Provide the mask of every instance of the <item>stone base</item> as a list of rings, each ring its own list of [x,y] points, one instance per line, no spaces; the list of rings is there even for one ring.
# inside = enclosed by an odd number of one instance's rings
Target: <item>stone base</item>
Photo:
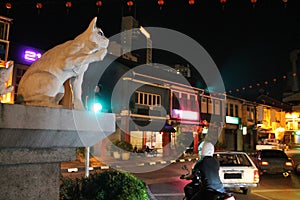
[[[60,174],[61,167],[60,162],[65,161],[76,160],[76,148],[44,149],[0,149],[0,200],[41,200],[39,199],[55,200],[59,199],[60,180],[61,172]]]

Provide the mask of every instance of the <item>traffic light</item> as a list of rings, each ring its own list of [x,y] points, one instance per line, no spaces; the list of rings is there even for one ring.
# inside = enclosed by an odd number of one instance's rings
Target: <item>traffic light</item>
[[[94,92],[95,92],[93,96],[90,100],[89,105],[90,110],[95,113],[98,113],[102,111],[103,107],[102,102],[101,104],[100,91],[100,87],[98,86],[96,86],[94,90]]]
[[[94,102],[93,104],[92,102],[91,111],[92,111],[96,113],[101,112],[102,108],[103,108],[101,103],[99,102]]]

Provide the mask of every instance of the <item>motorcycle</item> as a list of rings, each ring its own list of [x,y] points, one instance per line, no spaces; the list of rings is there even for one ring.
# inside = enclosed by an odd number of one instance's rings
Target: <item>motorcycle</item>
[[[185,198],[184,196],[183,200],[188,200],[193,199],[191,198],[197,195],[199,198],[196,199],[210,200],[235,200],[235,197],[230,193],[226,192],[224,193],[216,191],[207,191],[203,190],[201,180],[200,174],[193,175],[188,169],[186,165],[185,165],[181,168],[188,171],[188,173],[180,176],[180,179],[191,180],[191,182],[187,184],[184,188]]]

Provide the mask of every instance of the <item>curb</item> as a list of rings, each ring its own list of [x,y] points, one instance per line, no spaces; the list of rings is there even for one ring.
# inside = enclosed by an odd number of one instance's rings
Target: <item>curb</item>
[[[150,166],[155,165],[164,165],[176,163],[181,163],[195,161],[199,159],[197,158],[186,158],[182,159],[166,160],[155,161],[145,162],[144,162],[136,164],[136,167]],[[113,165],[107,165],[96,167],[89,167],[89,171],[100,170],[116,169],[117,168],[122,169],[120,168],[123,168],[116,164],[111,164]],[[73,168],[61,169],[61,172],[64,173],[70,173],[74,172],[85,171],[85,167],[80,167],[78,168]]]

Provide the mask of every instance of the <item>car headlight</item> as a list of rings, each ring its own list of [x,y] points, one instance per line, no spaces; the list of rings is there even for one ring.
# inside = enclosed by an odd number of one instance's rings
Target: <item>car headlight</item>
[[[285,166],[290,167],[294,166],[293,165],[293,163],[289,161],[290,162],[285,162]]]

